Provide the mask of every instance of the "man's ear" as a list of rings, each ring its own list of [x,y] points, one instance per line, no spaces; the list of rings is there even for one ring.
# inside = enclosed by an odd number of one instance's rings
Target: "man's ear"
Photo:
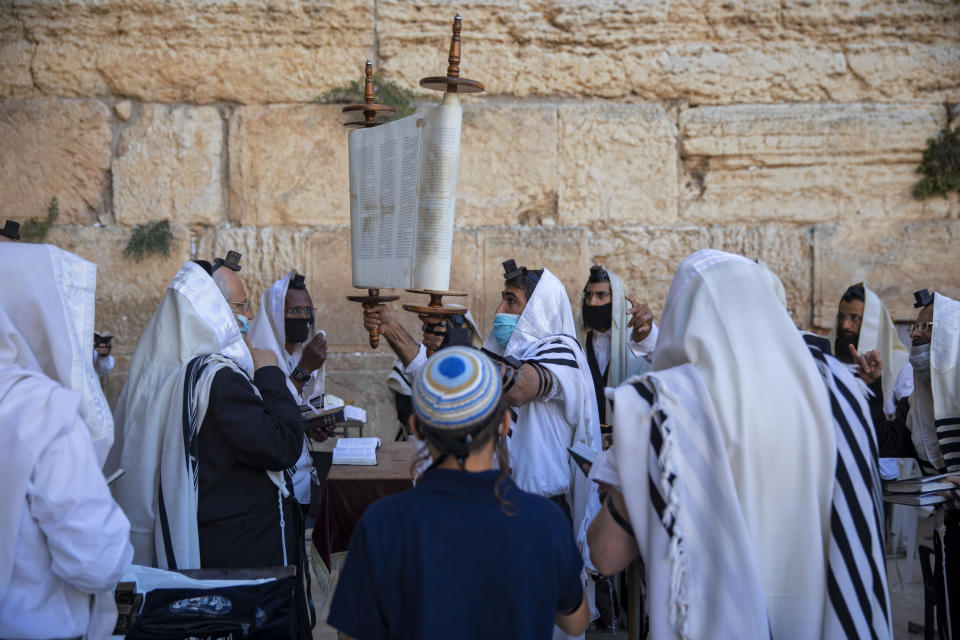
[[[511,417],[509,411],[504,411],[504,415],[503,415],[498,433],[499,437],[505,437],[508,435],[511,425]]]
[[[419,430],[417,428],[416,414],[411,414],[408,419],[408,425],[412,434],[418,439],[423,439],[420,434]]]

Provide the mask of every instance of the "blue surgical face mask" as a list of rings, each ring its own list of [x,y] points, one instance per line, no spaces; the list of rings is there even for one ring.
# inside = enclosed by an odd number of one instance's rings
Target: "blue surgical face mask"
[[[912,346],[909,358],[910,363],[915,371],[925,372],[930,370],[930,343],[926,343],[920,345]]]
[[[248,333],[249,329],[249,322],[246,316],[238,313],[235,315],[237,319],[241,335],[244,336]]]
[[[515,329],[518,320],[520,316],[516,314],[496,313],[494,318],[493,329],[493,333],[494,337],[501,348],[505,348],[511,337]]]

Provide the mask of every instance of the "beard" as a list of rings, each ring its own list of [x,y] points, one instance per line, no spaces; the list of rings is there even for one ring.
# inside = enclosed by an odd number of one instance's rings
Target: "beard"
[[[834,347],[834,356],[840,361],[848,364],[853,362],[853,356],[851,355],[849,347],[852,346],[856,348],[858,344],[859,335],[847,333],[842,333],[836,337]]]

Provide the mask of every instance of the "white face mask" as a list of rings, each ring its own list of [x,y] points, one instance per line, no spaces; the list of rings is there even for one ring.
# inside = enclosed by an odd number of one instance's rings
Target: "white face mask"
[[[915,371],[924,372],[929,371],[930,367],[930,343],[912,346],[911,347],[909,359],[912,366]]]

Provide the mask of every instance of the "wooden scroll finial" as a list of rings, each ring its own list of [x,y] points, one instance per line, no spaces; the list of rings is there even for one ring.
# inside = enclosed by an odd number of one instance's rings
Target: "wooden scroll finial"
[[[450,46],[448,60],[447,75],[443,77],[428,77],[421,79],[420,86],[428,89],[453,93],[477,93],[482,92],[486,89],[481,82],[460,77],[461,43],[462,18],[458,12],[453,21],[453,33]]]
[[[376,121],[376,117],[378,113],[387,114],[392,114],[396,113],[396,108],[388,105],[375,104],[375,91],[373,79],[373,66],[371,61],[367,60],[365,66],[364,99],[365,103],[361,104],[348,105],[341,110],[345,113],[349,113],[360,111],[364,114],[364,119],[360,121],[347,122],[343,126],[354,128],[368,128],[378,126],[385,123]]]
[[[368,295],[364,296],[347,296],[348,301],[357,302],[363,304],[376,305],[397,300],[400,296],[394,295],[380,296],[380,289],[371,288],[367,290]],[[369,343],[372,349],[377,349],[379,344],[379,329],[375,328],[369,330]]]
[[[444,305],[442,301],[443,296],[463,297],[468,295],[467,293],[454,291],[443,291],[416,289],[406,289],[406,291],[411,293],[428,295],[431,299],[427,305],[407,304],[402,305],[404,310],[418,314],[445,318],[456,315],[465,315],[467,311],[467,307],[456,304],[450,304]],[[427,349],[427,356],[433,355],[434,351]]]

